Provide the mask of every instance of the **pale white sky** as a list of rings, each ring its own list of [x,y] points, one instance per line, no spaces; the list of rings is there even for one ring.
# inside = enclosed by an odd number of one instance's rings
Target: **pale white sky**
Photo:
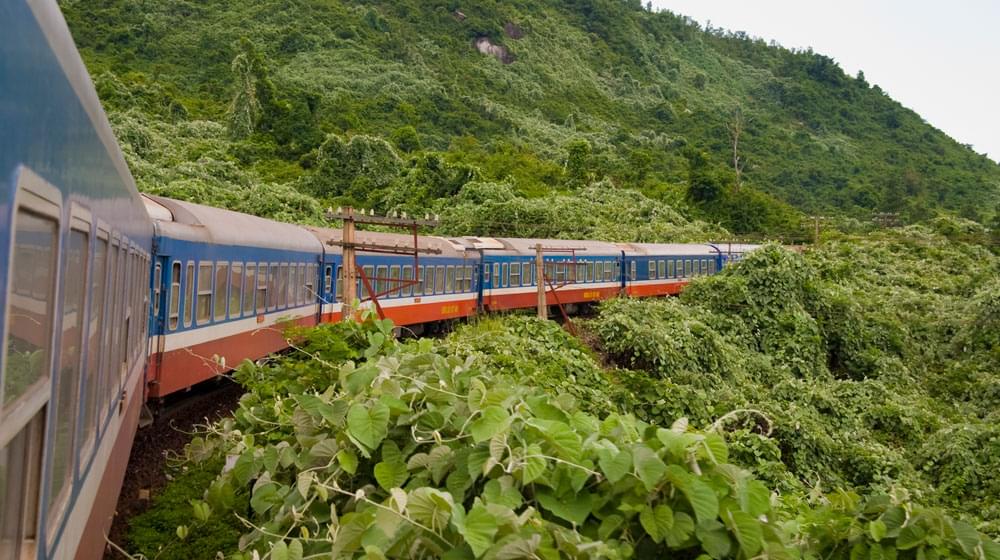
[[[946,2],[922,0],[652,0],[654,7],[689,16],[703,25],[710,20],[712,26],[738,31],[792,48],[808,48],[834,58],[846,72],[852,75],[863,69],[868,83],[877,84],[891,96],[961,143],[971,144],[978,153],[987,152],[995,161],[1000,159],[1000,0],[951,0]]]

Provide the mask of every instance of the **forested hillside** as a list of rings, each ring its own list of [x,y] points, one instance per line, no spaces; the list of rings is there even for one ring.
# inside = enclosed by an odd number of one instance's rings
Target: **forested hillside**
[[[627,215],[618,237],[637,237],[633,229],[650,217],[631,217],[612,205],[631,200],[649,209],[668,226],[645,237],[696,238],[710,231],[698,221],[716,222],[734,232],[787,230],[796,227],[801,212],[837,213],[865,219],[874,211],[899,213],[904,220],[920,220],[944,210],[982,221],[992,219],[1000,194],[1000,166],[948,137],[859,77],[848,76],[829,58],[813,52],[794,52],[740,35],[704,29],[680,16],[644,10],[638,1],[602,0],[391,0],[259,0],[236,2],[201,0],[65,0],[61,4],[142,189],[288,220],[318,220],[322,206],[348,203],[381,210],[440,211],[447,226],[459,220],[466,233],[509,233],[511,221],[469,212],[486,204],[511,209],[530,234],[573,235],[609,229],[598,225],[582,232],[551,225],[547,211],[556,204],[578,214]],[[592,184],[598,192],[632,188],[649,198],[627,191],[594,203]]]

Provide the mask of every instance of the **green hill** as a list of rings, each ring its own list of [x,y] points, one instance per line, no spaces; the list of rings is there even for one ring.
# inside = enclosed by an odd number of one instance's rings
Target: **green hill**
[[[829,58],[813,52],[795,52],[743,36],[703,30],[683,16],[644,11],[639,2],[607,0],[460,1],[454,0],[257,0],[237,2],[202,0],[92,0],[61,2],[141,189],[290,220],[318,220],[321,206],[348,202],[368,208],[441,212],[447,227],[460,223],[469,233],[519,233],[575,235],[612,230],[611,237],[694,238],[714,231],[701,221],[720,223],[731,231],[778,231],[796,227],[802,213],[833,213],[865,219],[874,211],[899,213],[904,220],[920,220],[944,210],[982,221],[991,217],[1000,197],[1000,166],[937,130],[860,77],[849,77]],[[587,225],[554,224],[553,206],[589,217]],[[734,171],[733,130],[739,128],[740,176]],[[510,217],[474,211],[485,206],[516,209]],[[636,217],[616,206],[632,200],[647,211]],[[653,218],[667,225],[654,231],[632,232]],[[610,189],[635,189],[650,199],[628,192],[608,195]]]

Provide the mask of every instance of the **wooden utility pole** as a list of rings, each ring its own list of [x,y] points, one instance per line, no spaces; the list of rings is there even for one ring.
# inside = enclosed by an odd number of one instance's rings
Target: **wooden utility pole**
[[[423,220],[407,218],[404,212],[403,218],[366,215],[363,209],[358,215],[352,207],[338,208],[337,212],[327,211],[326,218],[331,221],[340,219],[343,223],[342,241],[327,241],[328,245],[342,247],[343,293],[342,320],[353,320],[355,312],[355,301],[359,299],[357,292],[359,268],[356,259],[358,251],[398,255],[410,255],[414,257],[413,273],[414,277],[410,279],[390,278],[369,278],[361,272],[368,294],[364,300],[372,299],[381,316],[381,311],[377,298],[400,289],[406,285],[417,285],[419,281],[415,278],[419,270],[419,253],[440,254],[441,249],[419,248],[417,231],[419,227],[433,227],[438,225],[437,218],[431,220],[429,216]],[[356,227],[357,223],[408,228],[412,231],[413,249],[399,246],[357,242]],[[370,284],[372,280],[384,281],[392,286],[382,293],[375,293]]]
[[[343,208],[343,261],[342,266],[344,282],[343,286],[344,290],[342,312],[342,320],[349,321],[354,319],[354,303],[357,298],[357,284],[355,238],[356,227],[353,207]]]
[[[536,255],[535,263],[536,269],[537,297],[537,314],[540,319],[547,319],[548,317],[545,290],[545,283],[544,266],[543,251],[541,242],[535,245]]]

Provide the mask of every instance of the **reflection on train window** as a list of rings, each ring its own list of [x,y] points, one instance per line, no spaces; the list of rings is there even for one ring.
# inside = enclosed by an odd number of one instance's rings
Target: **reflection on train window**
[[[216,264],[215,275],[214,320],[218,321],[225,320],[227,313],[227,304],[229,300],[229,263],[221,262]]]
[[[472,291],[474,283],[473,281],[474,275],[474,267],[471,265],[466,265],[466,271],[465,280],[466,278],[465,287],[465,291]]]
[[[332,286],[332,265],[327,265],[324,269],[324,292],[328,294],[331,292]],[[338,284],[337,294],[338,294],[343,292],[341,284]],[[341,268],[341,272],[338,276],[342,281],[342,266]]]
[[[279,299],[278,296],[278,283],[277,278],[279,273],[279,269],[277,263],[272,263],[268,266],[267,283],[267,310],[271,311],[275,310]]]
[[[56,221],[24,209],[18,209],[15,220],[12,260],[7,265],[12,274],[11,296],[9,302],[8,331],[4,342],[6,349],[0,410],[0,441],[9,441],[0,451],[0,522],[0,554],[5,558],[18,558],[23,544],[35,538],[45,411],[49,392],[49,357],[51,353],[53,300],[55,293],[55,271],[58,242]]]
[[[83,443],[80,455],[81,463],[89,459],[96,435],[97,417],[96,413],[97,405],[98,385],[100,381],[101,334],[104,328],[105,314],[104,304],[107,279],[108,242],[106,233],[99,232],[91,267],[89,325],[87,329],[88,345],[85,385],[83,404],[84,411],[83,426]],[[179,264],[177,264],[177,274],[179,277]]]
[[[194,296],[194,262],[188,261],[186,265],[185,279],[184,316],[183,320],[185,328],[191,326],[193,317],[192,308]]]
[[[658,260],[658,278],[665,278],[667,274],[666,264],[666,260]]]
[[[375,267],[371,265],[367,265],[361,268],[368,279],[368,285],[375,289],[373,277],[375,276]],[[359,288],[358,293],[362,293],[364,299],[370,299],[372,295],[368,290],[363,281],[359,277],[360,290]]]
[[[257,314],[264,313],[267,309],[268,281],[268,265],[265,263],[259,263],[256,271],[257,285],[255,300],[256,310]]]
[[[489,284],[491,276],[491,268],[489,264],[484,264],[483,271],[483,281],[484,283]]]
[[[500,267],[500,263],[493,263],[493,272],[494,282],[493,287],[499,287]]]
[[[277,282],[278,297],[277,306],[281,308],[287,307],[288,303],[289,279],[289,267],[287,263],[280,264]]]
[[[430,295],[433,293],[434,277],[434,268],[430,266],[420,267],[420,273],[422,285],[421,293],[424,295]]]
[[[652,279],[656,278],[656,262],[654,261],[649,261],[648,266],[648,279]]]
[[[384,297],[388,294],[383,293],[387,291],[388,281],[388,267],[384,265],[376,266],[375,279],[375,284],[374,288],[376,297]]]
[[[83,322],[86,290],[86,271],[89,249],[89,234],[74,228],[70,230],[70,235],[66,250],[66,276],[75,280],[64,283],[60,350],[53,416],[55,438],[52,459],[52,471],[49,484],[48,519],[49,524],[61,518],[71,487],[73,472],[74,441],[79,393],[84,326]]]
[[[445,266],[436,266],[435,287],[435,293],[439,294],[443,294],[445,291]]]
[[[343,301],[344,297],[344,266],[337,266],[336,279],[336,292],[331,295],[327,289],[327,301]],[[327,266],[326,268],[328,271],[331,267]]]
[[[154,268],[153,279],[153,316],[158,318],[160,309],[160,299],[162,284],[162,275],[161,264],[157,263]]]
[[[673,260],[668,260],[667,263],[667,277],[671,278],[675,276],[675,264]]]
[[[389,270],[389,276],[390,280],[387,289],[391,290],[389,296],[394,297],[398,297],[400,294],[399,286],[400,287],[399,279],[400,279],[401,270],[399,265],[392,265]]]
[[[304,303],[315,303],[316,299],[315,288],[315,283],[318,270],[318,265],[314,264],[309,264],[306,269],[304,284],[304,289],[305,293],[304,298]]]
[[[243,263],[233,262],[231,269],[231,277],[229,285],[230,294],[228,312],[228,317],[232,318],[236,318],[240,316],[242,307],[243,273]]]
[[[171,278],[171,286],[169,296],[168,309],[169,329],[172,331],[177,329],[179,325],[180,307],[181,271],[181,266],[180,262],[175,261],[172,263]]]
[[[199,325],[207,324],[211,318],[212,310],[213,288],[212,284],[213,278],[213,263],[199,263],[197,286],[197,308],[196,320]]]
[[[455,285],[456,273],[454,266],[447,266],[447,274],[446,293],[454,293],[455,289]]]
[[[522,285],[532,285],[531,268],[531,264],[528,262],[523,262],[522,265],[522,271],[521,269],[522,277]]]
[[[302,305],[306,304],[308,295],[306,290],[307,284],[307,267],[306,263],[299,263],[297,289],[298,295],[298,304]],[[309,285],[311,285],[312,281],[309,281]]]
[[[401,290],[401,295],[404,297],[410,297],[413,290],[413,284],[411,283],[413,279],[413,267],[409,265],[402,267],[402,278],[404,281]]]
[[[257,277],[257,269],[255,263],[246,263],[244,283],[243,314],[248,315],[252,314],[254,310],[254,295],[256,291]]]
[[[513,263],[510,265],[509,276],[509,286],[516,287],[520,286],[521,281],[520,274],[520,263]]]

